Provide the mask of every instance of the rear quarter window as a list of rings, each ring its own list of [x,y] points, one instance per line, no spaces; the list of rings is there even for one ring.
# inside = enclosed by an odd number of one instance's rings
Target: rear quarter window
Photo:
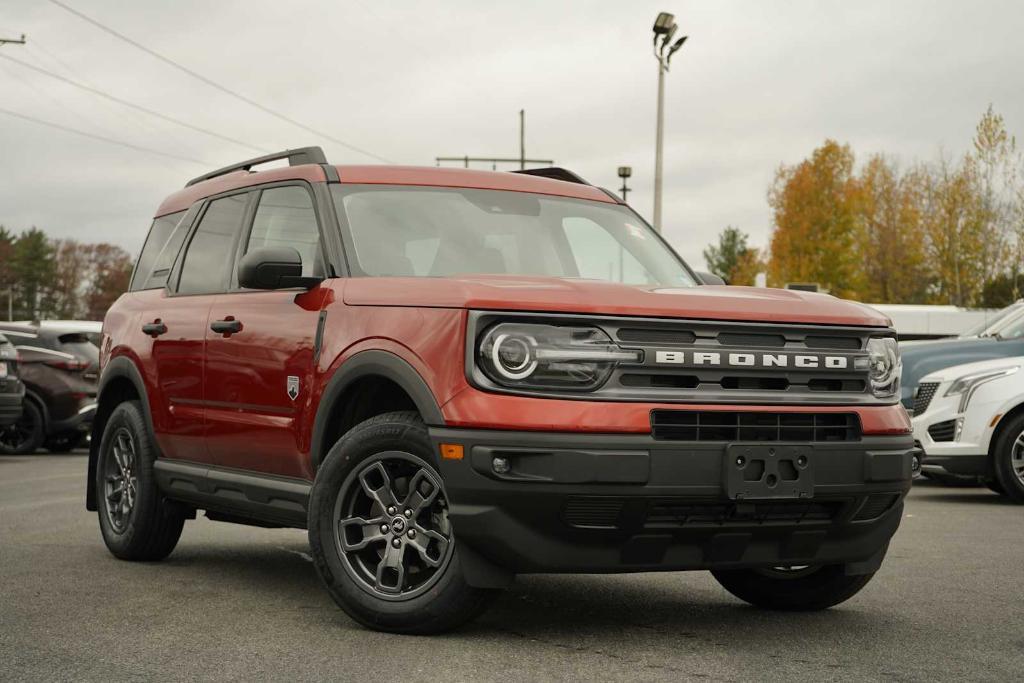
[[[186,210],[160,217],[154,220],[136,265],[129,291],[160,288],[164,286],[172,264],[184,239],[187,226],[183,220]]]

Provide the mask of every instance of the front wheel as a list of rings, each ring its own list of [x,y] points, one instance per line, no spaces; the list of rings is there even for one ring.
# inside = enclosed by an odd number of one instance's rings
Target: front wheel
[[[351,617],[367,627],[388,632],[426,634],[450,630],[473,618],[486,607],[494,592],[469,586],[464,578],[453,531],[448,520],[448,503],[441,478],[432,463],[432,448],[424,425],[416,413],[380,414],[356,426],[334,446],[317,472],[309,507],[309,539],[315,566],[332,598]]]
[[[713,575],[725,589],[738,598],[756,606],[768,609],[786,611],[813,611],[825,609],[846,601],[862,589],[872,578],[873,574],[847,576],[843,565],[830,565],[821,567],[787,567],[712,571]]]
[[[1024,413],[1012,419],[1005,427],[1001,428],[993,450],[993,464],[998,484],[1005,496],[1018,503],[1024,503]]]

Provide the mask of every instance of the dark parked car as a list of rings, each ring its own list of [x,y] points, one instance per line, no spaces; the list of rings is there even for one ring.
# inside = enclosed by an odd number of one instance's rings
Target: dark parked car
[[[26,388],[22,414],[13,427],[0,434],[0,453],[18,454],[33,453],[43,446],[52,451],[64,451],[80,445],[87,434],[95,409],[96,390],[98,371],[98,349],[83,332],[19,323],[0,323],[0,332],[16,347],[18,373]]]
[[[22,414],[22,407],[25,391],[24,386],[18,377],[17,362],[17,352],[13,345],[0,333],[0,433],[7,432],[20,418]]]
[[[973,362],[1007,357],[1024,356],[1024,302],[1017,302],[1000,312],[994,320],[959,337],[939,340],[905,342],[900,345],[903,365],[901,399],[906,409],[914,409],[916,414],[923,413],[932,397],[930,390],[917,391],[921,378],[931,373],[951,367]]]

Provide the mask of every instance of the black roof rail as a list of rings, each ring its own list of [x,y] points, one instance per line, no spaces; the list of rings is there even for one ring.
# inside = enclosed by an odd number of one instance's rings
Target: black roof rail
[[[546,167],[544,168],[527,169],[512,171],[515,173],[537,176],[585,185],[591,184],[578,175],[566,169],[559,167]]]
[[[290,166],[306,164],[326,164],[327,160],[321,147],[317,146],[298,148],[261,156],[218,169],[194,178],[186,183],[186,188],[197,183],[236,171],[248,171],[252,167],[260,164],[283,159],[287,159]]]

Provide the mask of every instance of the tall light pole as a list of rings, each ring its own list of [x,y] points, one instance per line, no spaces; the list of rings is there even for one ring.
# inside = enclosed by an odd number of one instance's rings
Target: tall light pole
[[[627,179],[631,177],[632,169],[630,166],[619,166],[617,173],[622,180],[622,186],[620,190],[624,203],[627,199],[627,195],[630,190],[627,186]]]
[[[658,61],[658,80],[655,175],[654,200],[654,229],[660,233],[662,227],[662,193],[664,118],[664,81],[672,55],[681,48],[688,36],[683,36],[673,43],[671,41],[678,28],[673,15],[662,11],[657,17],[653,27],[654,37],[653,44],[655,57]]]

